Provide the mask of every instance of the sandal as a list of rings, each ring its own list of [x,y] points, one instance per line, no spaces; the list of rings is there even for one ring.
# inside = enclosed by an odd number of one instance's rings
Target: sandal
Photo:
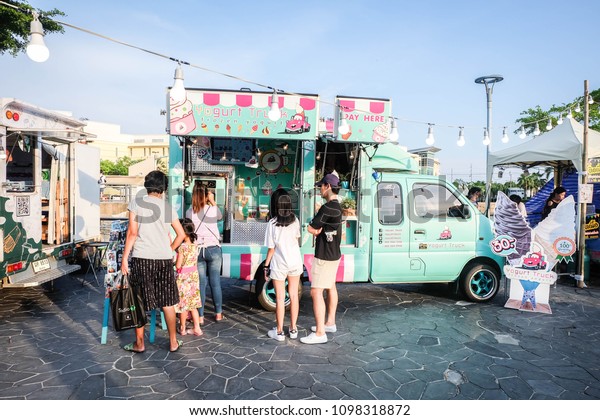
[[[126,351],[127,351],[135,353],[144,353],[145,349],[143,350],[138,350],[134,348],[135,344],[136,343],[129,343],[122,348]]]
[[[178,352],[180,348],[183,344],[183,341],[181,340],[177,340],[178,346],[175,350],[169,350],[171,353]]]

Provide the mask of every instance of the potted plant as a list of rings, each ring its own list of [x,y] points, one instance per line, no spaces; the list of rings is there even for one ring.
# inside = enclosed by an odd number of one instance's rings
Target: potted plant
[[[339,177],[340,181],[340,187],[343,189],[348,189],[349,187],[349,174],[345,173],[342,174],[341,173]]]
[[[355,199],[348,197],[347,197],[342,200],[341,204],[342,210],[342,215],[345,216],[355,216],[356,214],[356,203]]]

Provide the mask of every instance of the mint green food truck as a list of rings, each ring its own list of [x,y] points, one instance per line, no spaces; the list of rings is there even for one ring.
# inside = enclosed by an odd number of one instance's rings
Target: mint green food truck
[[[388,99],[336,97],[336,119],[326,119],[319,116],[320,101],[317,94],[280,94],[274,97],[270,92],[188,89],[185,98],[175,102],[170,97],[168,128],[170,135],[170,200],[182,217],[191,205],[191,192],[195,181],[199,180],[215,193],[216,201],[224,216],[220,226],[223,257],[222,276],[256,282],[255,288],[260,304],[266,309],[275,310],[275,295],[272,285],[265,281],[262,268],[267,251],[263,244],[269,213],[270,194],[277,188],[285,188],[290,194],[302,228],[301,247],[305,269],[304,280],[310,281],[310,271],[314,255],[314,238],[305,230],[323,201],[313,184],[324,174],[335,170],[341,181],[340,200],[344,211],[342,231],[342,256],[337,274],[337,282],[408,283],[455,283],[470,301],[487,302],[499,291],[503,259],[492,253],[489,243],[493,238],[492,223],[462,194],[444,178],[419,174],[418,159],[396,143],[389,141],[391,104]],[[281,117],[275,120],[269,111],[274,100],[278,101]]]

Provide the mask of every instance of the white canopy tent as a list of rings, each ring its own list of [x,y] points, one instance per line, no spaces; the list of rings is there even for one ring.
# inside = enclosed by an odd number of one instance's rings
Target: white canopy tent
[[[491,182],[494,166],[505,165],[514,165],[523,166],[528,168],[539,165],[553,166],[557,170],[573,165],[580,174],[583,167],[582,161],[583,143],[583,125],[571,118],[566,118],[562,124],[555,127],[551,130],[518,145],[494,152],[489,152],[487,168],[487,181]],[[588,158],[600,157],[600,132],[589,129],[588,136],[587,154]]]
[[[555,173],[554,179],[556,183],[561,183],[563,169],[573,165],[578,173],[579,184],[581,184],[583,172],[583,137],[584,126],[571,118],[566,118],[562,124],[558,125],[551,130],[519,145],[495,152],[489,152],[487,167],[487,183],[491,184],[494,166],[505,165],[513,165],[528,168],[540,165],[553,166]],[[589,128],[587,138],[587,145],[586,154],[588,159],[600,158],[600,133]],[[580,209],[577,213],[577,221],[576,226],[580,227],[582,223],[582,218],[585,214],[585,207],[580,203]],[[578,229],[578,241],[580,254],[585,255],[585,241]],[[578,265],[578,276],[582,275],[583,263]]]

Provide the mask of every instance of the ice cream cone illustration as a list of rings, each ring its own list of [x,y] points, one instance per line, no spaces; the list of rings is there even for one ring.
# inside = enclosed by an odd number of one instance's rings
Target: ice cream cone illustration
[[[214,128],[215,130],[216,133],[218,131],[220,127],[219,124],[215,124]]]
[[[14,249],[22,234],[20,228],[16,225],[8,234],[4,239],[4,252],[6,253],[10,253]]]
[[[226,129],[229,135],[231,132],[231,127],[228,123],[226,126]]]
[[[205,132],[208,132],[208,128],[206,124],[204,122],[203,124],[202,122],[201,127]]]
[[[238,129],[238,132],[241,132],[243,128],[244,127],[240,124],[237,129]]]
[[[258,130],[258,125],[253,125],[251,129],[250,134],[252,134]]]
[[[266,127],[262,130],[262,134],[265,135],[269,135],[270,133],[270,131],[268,127]]]

